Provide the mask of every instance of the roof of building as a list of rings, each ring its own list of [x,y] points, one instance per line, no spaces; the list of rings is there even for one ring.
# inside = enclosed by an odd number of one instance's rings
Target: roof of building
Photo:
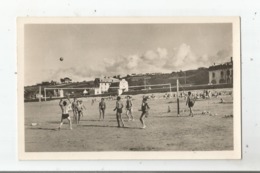
[[[109,77],[102,77],[104,78],[100,78],[100,83],[111,83],[120,82],[120,80],[115,78]]]

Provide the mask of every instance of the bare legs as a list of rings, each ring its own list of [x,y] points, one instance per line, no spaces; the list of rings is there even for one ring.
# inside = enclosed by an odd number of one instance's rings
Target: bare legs
[[[134,121],[134,119],[132,113],[132,109],[127,109],[126,112],[126,117],[127,115],[129,122],[130,120]],[[129,117],[129,115],[130,115],[130,116]]]
[[[140,115],[140,120],[143,126],[142,128],[144,128],[142,129],[146,128],[145,121],[144,121],[146,113],[147,112],[142,112],[141,117]]]
[[[78,117],[78,113],[75,109],[73,112],[74,118],[74,122],[75,120],[77,125],[79,122]]]
[[[71,118],[69,117],[67,118],[66,118],[68,121],[70,125],[70,129],[72,130],[72,125]],[[63,120],[65,119],[62,118],[61,117],[60,127],[59,125],[59,130],[60,130],[63,124]]]
[[[190,111],[190,116],[194,117],[193,116],[193,114],[192,107],[189,107]]]
[[[105,114],[105,110],[104,109],[100,109],[100,115],[99,120],[103,119],[104,121]]]
[[[121,116],[121,113],[116,112],[118,113],[115,115],[117,115],[117,119],[118,127],[120,127],[120,121],[122,123],[122,127],[124,127],[124,123]]]
[[[80,119],[81,115],[82,117],[83,115],[82,111],[78,111],[78,115],[77,124],[79,124]]]

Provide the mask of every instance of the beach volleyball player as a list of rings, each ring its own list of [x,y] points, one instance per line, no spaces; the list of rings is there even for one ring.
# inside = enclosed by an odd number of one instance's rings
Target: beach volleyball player
[[[68,101],[61,99],[60,100],[59,105],[61,109],[62,112],[60,125],[58,129],[60,130],[63,124],[64,119],[67,119],[69,123],[71,131],[72,129],[72,124],[71,119],[69,114],[69,110],[70,111],[72,110],[71,105],[71,101],[69,99],[69,98],[67,99]]]

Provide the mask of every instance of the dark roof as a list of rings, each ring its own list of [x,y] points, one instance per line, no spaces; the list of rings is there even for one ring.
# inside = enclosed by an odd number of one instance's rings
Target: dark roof
[[[211,66],[209,67],[209,71],[211,71],[223,69],[228,69],[233,67],[233,63],[231,62],[227,62],[227,63],[216,65]]]
[[[113,82],[115,83],[111,83],[110,87],[119,87],[120,82]]]
[[[109,77],[106,77],[98,79],[101,80],[98,82],[103,83],[111,83],[118,82],[121,80],[114,78]]]

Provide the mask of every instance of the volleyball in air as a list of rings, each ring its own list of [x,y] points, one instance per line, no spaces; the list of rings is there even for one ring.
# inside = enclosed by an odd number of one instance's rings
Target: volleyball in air
[[[63,57],[60,57],[60,61],[63,61]]]

